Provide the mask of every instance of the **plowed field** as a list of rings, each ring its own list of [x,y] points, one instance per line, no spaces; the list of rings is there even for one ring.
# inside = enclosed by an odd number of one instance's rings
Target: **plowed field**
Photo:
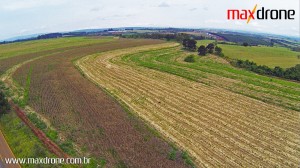
[[[133,167],[187,167],[178,152],[175,160],[170,160],[168,157],[172,147],[162,139],[154,135],[141,120],[125,112],[119,104],[115,100],[94,84],[82,76],[72,63],[74,60],[90,54],[99,53],[106,51],[124,48],[163,43],[163,41],[155,40],[127,40],[121,39],[110,42],[79,47],[74,47],[58,53],[54,53],[26,64],[17,70],[13,77],[21,86],[25,87],[29,70],[31,74],[28,105],[43,116],[48,119],[52,126],[55,128],[67,138],[76,144],[82,149],[98,160],[105,159],[108,167],[126,166]]]

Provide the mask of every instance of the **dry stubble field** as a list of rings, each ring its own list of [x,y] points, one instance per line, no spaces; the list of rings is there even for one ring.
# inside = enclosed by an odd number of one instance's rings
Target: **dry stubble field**
[[[174,48],[177,44],[171,43],[106,52],[88,56],[76,61],[76,65],[84,72],[85,76],[95,83],[106,89],[111,93],[123,101],[135,112],[164,135],[180,146],[185,149],[194,157],[198,167],[295,167],[299,166],[300,160],[300,113],[290,109],[275,105],[276,101],[273,103],[266,103],[242,94],[238,94],[225,88],[221,87],[216,84],[206,84],[190,80],[160,71],[169,71],[158,66],[156,70],[150,69],[139,65],[130,59],[131,55],[138,53],[136,58],[144,61],[155,56],[163,58],[168,52],[157,53],[151,56],[151,52],[162,48]],[[229,82],[235,80],[224,77],[218,79],[218,83]],[[195,72],[195,69],[188,69],[186,68],[181,71]],[[156,60],[153,61],[158,65],[163,65],[163,63]],[[300,98],[294,96],[293,99]]]

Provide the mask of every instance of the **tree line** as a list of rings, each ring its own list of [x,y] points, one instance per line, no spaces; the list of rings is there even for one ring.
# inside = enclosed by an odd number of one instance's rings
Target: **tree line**
[[[208,53],[211,54],[215,54],[219,56],[224,56],[224,54],[222,52],[222,48],[217,46],[217,45],[213,43],[210,43],[206,46],[202,45],[197,49],[198,55],[203,56],[207,55]],[[196,47],[197,41],[194,39],[184,39],[182,42],[184,49],[191,51],[196,51],[197,45]]]
[[[233,59],[226,57],[225,56],[222,52],[222,48],[218,47],[216,43],[209,43],[207,46],[201,45],[197,50],[199,56],[204,56],[208,54],[214,54],[224,58],[228,60],[231,64],[232,65],[236,67],[245,69],[259,74],[273,76],[279,77],[281,78],[293,80],[300,81],[300,64],[295,65],[295,66],[290,68],[284,69],[278,66],[274,67],[276,68],[271,68],[265,65],[257,65],[255,62],[247,60]],[[184,49],[191,51],[196,51],[197,46],[196,48],[197,41],[193,39],[184,39],[182,42]],[[194,61],[191,56],[190,56],[185,59],[186,62],[194,62]]]
[[[287,79],[300,81],[300,64],[295,65],[295,66],[290,68],[284,69],[278,66],[274,67],[276,68],[271,68],[267,66],[263,65],[257,65],[255,62],[247,60],[242,60],[236,59],[238,60],[231,61],[231,64],[237,67],[247,69],[247,70],[255,72],[259,74],[265,75],[274,76]]]
[[[188,39],[192,38],[196,40],[202,40],[206,38],[203,36],[197,36],[191,35],[184,33],[136,33],[134,34],[122,34],[121,37],[124,38],[139,38],[156,39],[164,39],[168,41],[173,40],[180,42],[184,40],[184,39]]]

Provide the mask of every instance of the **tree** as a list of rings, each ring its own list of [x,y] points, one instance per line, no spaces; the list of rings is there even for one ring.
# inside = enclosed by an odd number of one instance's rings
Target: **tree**
[[[287,68],[285,72],[285,76],[284,77],[288,79],[296,80],[300,81],[300,64],[297,64],[295,67]]]
[[[196,50],[196,45],[197,41],[193,39],[183,39],[182,43],[184,48],[189,50],[194,51]]]
[[[205,56],[207,52],[207,48],[203,45],[201,45],[198,49],[198,55]]]
[[[188,49],[194,51],[196,50],[196,45],[197,41],[193,39],[189,40],[188,40],[187,44],[188,42],[187,47]]]
[[[187,48],[188,40],[189,39],[183,39],[182,44],[184,48]]]
[[[245,41],[242,45],[246,47],[250,45],[246,42]]]
[[[278,77],[283,77],[284,75],[284,69],[280,67],[276,66],[273,70],[273,75],[277,76]]]
[[[0,92],[0,115],[5,113],[9,111],[10,110],[10,106],[7,99],[6,98],[3,92],[1,90]]]
[[[208,53],[212,54],[214,50],[215,47],[213,43],[209,43],[211,44],[208,44],[206,48],[208,52]]]
[[[216,45],[215,50],[216,55],[221,55],[222,51],[222,48],[221,48],[217,46]]]
[[[257,72],[255,73],[266,75],[275,76],[287,79],[295,80],[300,81],[300,64],[297,64],[296,66],[289,68],[288,67],[285,71],[283,68],[277,66],[273,69],[265,65],[258,65],[254,62],[247,60],[234,60],[236,61],[232,61],[231,64],[237,67],[244,68],[250,71]]]

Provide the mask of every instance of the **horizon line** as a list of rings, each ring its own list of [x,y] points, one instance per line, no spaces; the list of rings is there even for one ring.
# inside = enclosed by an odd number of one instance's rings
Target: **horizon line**
[[[0,39],[0,42],[5,42],[5,41],[9,42],[17,40],[21,40],[24,36],[36,36],[45,34],[56,33],[66,33],[73,32],[77,31],[78,32],[86,30],[108,29],[133,28],[143,28],[162,29],[172,28],[177,29],[190,29],[201,30],[202,29],[218,30],[237,32],[241,31],[247,33],[263,34],[270,35],[283,36],[287,37],[291,37],[296,38],[300,40],[300,34],[296,35],[279,34],[264,32],[257,31],[253,31],[237,29],[218,28],[214,28],[202,27],[203,28],[195,27],[180,27],[162,26],[128,26],[124,27],[120,26],[122,27],[108,27],[90,28],[81,28],[72,30],[64,31],[58,31],[38,33],[27,34],[16,36],[18,35],[3,39]],[[10,39],[14,39],[15,40],[10,40]],[[26,39],[26,37],[25,38],[22,39]]]

